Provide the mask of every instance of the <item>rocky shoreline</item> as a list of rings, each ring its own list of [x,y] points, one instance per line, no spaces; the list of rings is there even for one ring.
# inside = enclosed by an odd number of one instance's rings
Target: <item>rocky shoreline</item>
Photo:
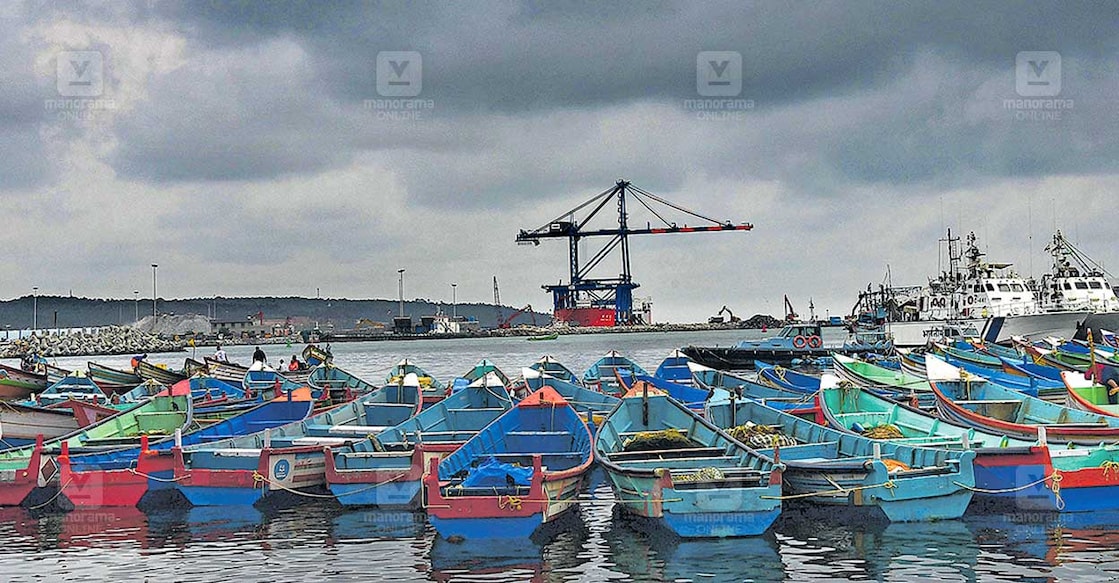
[[[0,358],[18,358],[28,355],[38,355],[46,357],[123,354],[166,352],[183,351],[185,344],[182,340],[165,339],[130,327],[120,326],[109,326],[100,328],[63,333],[46,331],[34,332],[28,337],[15,340],[0,346]]]

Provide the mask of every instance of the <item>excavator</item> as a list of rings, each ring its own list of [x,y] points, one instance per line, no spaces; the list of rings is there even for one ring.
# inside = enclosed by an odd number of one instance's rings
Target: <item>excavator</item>
[[[532,325],[536,326],[535,312],[533,310],[531,305],[527,305],[522,308],[513,312],[511,315],[498,322],[498,328],[510,328],[513,320],[520,315],[526,312],[530,314],[532,319]]]
[[[718,324],[726,322],[737,323],[742,319],[736,316],[725,304],[716,315],[709,318],[709,324]],[[722,317],[725,312],[729,318],[729,320]]]

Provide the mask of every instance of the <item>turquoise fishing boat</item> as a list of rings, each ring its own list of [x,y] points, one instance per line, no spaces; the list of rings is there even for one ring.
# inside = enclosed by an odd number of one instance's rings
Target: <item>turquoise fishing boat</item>
[[[877,441],[825,427],[767,406],[758,400],[734,400],[708,404],[707,419],[718,427],[731,428],[748,423],[771,427],[798,444],[777,449],[762,449],[758,451],[786,465],[782,479],[785,495],[806,499],[815,504],[876,510],[893,522],[908,522],[960,518],[970,503],[975,485],[974,468],[975,451],[951,451]]]
[[[422,480],[432,459],[440,460],[450,454],[514,405],[500,377],[493,371],[476,380],[464,389],[456,392],[404,422],[337,451],[328,446],[325,453],[327,485],[338,501],[345,506],[415,507],[419,505]]]
[[[639,375],[644,375],[648,376],[648,372],[635,362],[618,352],[612,350],[597,361],[583,373],[583,384],[604,393],[610,394],[617,397],[625,390],[618,381],[619,377],[632,379]]]
[[[1046,443],[1015,438],[941,420],[858,389],[825,389],[820,394],[821,409],[830,426],[842,431],[864,435],[896,433],[903,437],[889,437],[890,442],[950,449],[973,449],[976,453],[974,468],[977,498],[1025,510],[1077,512],[1119,508],[1119,482],[1108,468],[1119,467],[1119,446],[1103,444],[1072,449],[1051,447]]]
[[[447,395],[447,386],[435,378],[422,368],[409,359],[404,358],[391,368],[386,378],[386,384],[397,384],[401,379],[410,374],[414,374],[419,381],[423,403],[425,407],[437,402]]]
[[[545,355],[540,359],[528,368],[534,371],[545,374],[553,378],[556,378],[572,384],[581,385],[582,381],[576,374],[560,362],[551,356]]]
[[[927,355],[926,366],[938,403],[938,414],[946,420],[998,433],[1002,433],[1029,440],[1038,439],[1040,427],[1045,429],[1048,439],[1054,442],[1068,442],[1089,445],[1119,440],[1119,417],[1078,410],[1026,395],[974,376],[933,355]]]
[[[595,459],[604,470],[611,483],[617,505],[630,514],[654,520],[683,538],[755,536],[767,531],[781,512],[781,466],[772,459],[751,450],[647,382],[638,381],[625,395],[599,428],[594,441]],[[657,437],[658,432],[678,437],[670,448],[653,445],[643,447],[642,437]]]
[[[618,397],[596,391],[585,387],[579,383],[574,383],[526,368],[522,370],[522,376],[529,391],[533,392],[545,387],[549,387],[561,395],[570,406],[585,419],[590,419],[592,432],[618,403]]]
[[[691,359],[680,350],[675,350],[659,364],[653,375],[656,378],[679,384],[688,385],[695,385],[689,366]]]

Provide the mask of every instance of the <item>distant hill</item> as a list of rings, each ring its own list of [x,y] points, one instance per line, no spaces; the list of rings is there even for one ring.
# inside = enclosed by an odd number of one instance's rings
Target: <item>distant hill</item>
[[[208,315],[217,320],[245,319],[263,312],[265,319],[305,317],[325,328],[331,323],[335,329],[351,329],[359,319],[383,322],[391,326],[392,318],[398,314],[399,302],[392,300],[357,300],[329,298],[274,297],[158,299],[159,313]],[[38,328],[71,328],[134,323],[138,311],[141,318],[152,313],[152,300],[111,299],[53,296],[38,296]],[[0,329],[9,326],[12,330],[32,327],[33,297],[26,296],[0,302]],[[498,308],[492,304],[476,303],[459,303],[456,309],[457,315],[477,319],[484,328],[497,326]],[[405,302],[405,314],[417,320],[422,316],[435,314],[440,307],[449,315],[452,305],[418,299]],[[513,325],[533,323],[532,315],[525,312],[512,321]],[[536,323],[542,326],[550,322],[550,314],[535,312]],[[517,308],[503,305],[500,310],[503,317],[511,315]]]

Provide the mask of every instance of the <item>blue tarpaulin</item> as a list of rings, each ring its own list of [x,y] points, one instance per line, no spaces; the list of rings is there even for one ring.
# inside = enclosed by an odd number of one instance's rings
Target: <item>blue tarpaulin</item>
[[[477,466],[471,469],[467,477],[462,483],[462,487],[504,487],[514,484],[520,486],[530,486],[534,468],[500,462],[490,455]]]

